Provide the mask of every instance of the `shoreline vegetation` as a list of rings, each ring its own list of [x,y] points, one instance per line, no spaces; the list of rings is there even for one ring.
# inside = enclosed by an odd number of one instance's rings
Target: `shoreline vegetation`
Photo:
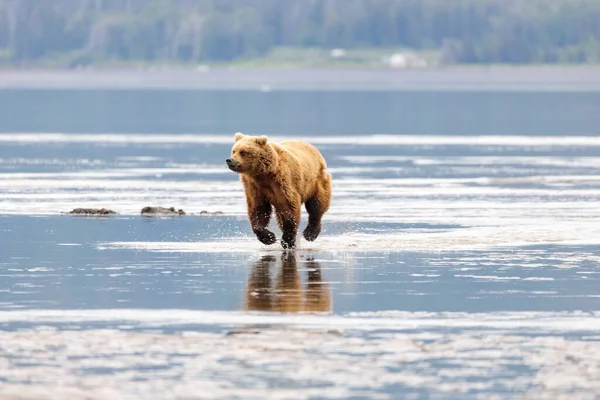
[[[25,0],[0,0],[0,65],[16,67],[48,67],[79,68],[92,65],[159,64],[196,64],[264,67],[270,65],[305,67],[343,67],[348,66],[379,67],[387,65],[397,68],[459,65],[600,64],[600,0],[309,0],[57,0],[47,1]]]

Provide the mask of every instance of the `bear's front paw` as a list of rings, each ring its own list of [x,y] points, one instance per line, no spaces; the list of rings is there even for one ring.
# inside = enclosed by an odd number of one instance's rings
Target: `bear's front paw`
[[[262,229],[264,230],[259,230],[255,231],[256,237],[257,235],[258,240],[264,244],[269,245],[273,244],[277,241],[276,237],[274,233],[266,229]]]
[[[306,240],[310,242],[314,241],[319,235],[321,231],[321,226],[319,225],[317,226],[307,226],[305,230],[303,231],[303,235]]]

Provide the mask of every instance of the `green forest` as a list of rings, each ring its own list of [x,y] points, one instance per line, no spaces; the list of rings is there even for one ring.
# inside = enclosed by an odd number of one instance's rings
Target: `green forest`
[[[282,63],[326,63],[333,49],[338,49],[338,63],[375,63],[385,54],[407,52],[420,55],[437,64],[539,64],[600,63],[600,0],[0,0],[0,64],[18,67],[35,65],[76,66],[107,63],[164,63],[183,64],[242,63],[251,60],[269,60]]]

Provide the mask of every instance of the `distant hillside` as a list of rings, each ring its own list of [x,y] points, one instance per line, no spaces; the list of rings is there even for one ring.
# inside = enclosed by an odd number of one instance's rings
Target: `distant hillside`
[[[0,63],[19,66],[39,64],[73,66],[95,63],[192,63],[247,62],[251,60],[264,60],[273,64],[316,65],[334,62],[361,65],[381,63],[384,56],[394,53],[410,51],[410,57],[424,58],[427,63],[457,63],[476,64],[499,63],[523,64],[540,63],[600,63],[600,0],[0,0]]]

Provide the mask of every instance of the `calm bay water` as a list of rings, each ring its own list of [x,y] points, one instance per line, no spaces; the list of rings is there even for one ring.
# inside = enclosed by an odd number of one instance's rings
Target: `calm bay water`
[[[0,90],[0,395],[30,398],[380,398],[595,398],[600,391],[599,293],[600,229],[600,92],[411,91],[25,90]],[[269,135],[272,139],[305,138],[322,150],[334,179],[334,199],[321,235],[314,244],[303,241],[295,253],[260,244],[249,231],[241,183],[225,164],[236,131]],[[183,208],[189,215],[152,219],[139,214],[146,205]],[[120,214],[104,218],[74,217],[63,213],[77,207],[107,207]],[[202,211],[222,211],[222,215],[197,215]]]
[[[548,91],[391,91],[387,92],[360,90],[338,91],[283,91],[261,92],[257,90],[243,90],[233,91],[211,90],[193,91],[164,89],[130,90],[93,90],[8,89],[0,91],[0,104],[1,132],[128,133],[201,133],[229,135],[238,131],[287,135],[359,135],[380,134],[423,135],[575,135],[596,136],[600,122],[600,91],[582,92]]]

